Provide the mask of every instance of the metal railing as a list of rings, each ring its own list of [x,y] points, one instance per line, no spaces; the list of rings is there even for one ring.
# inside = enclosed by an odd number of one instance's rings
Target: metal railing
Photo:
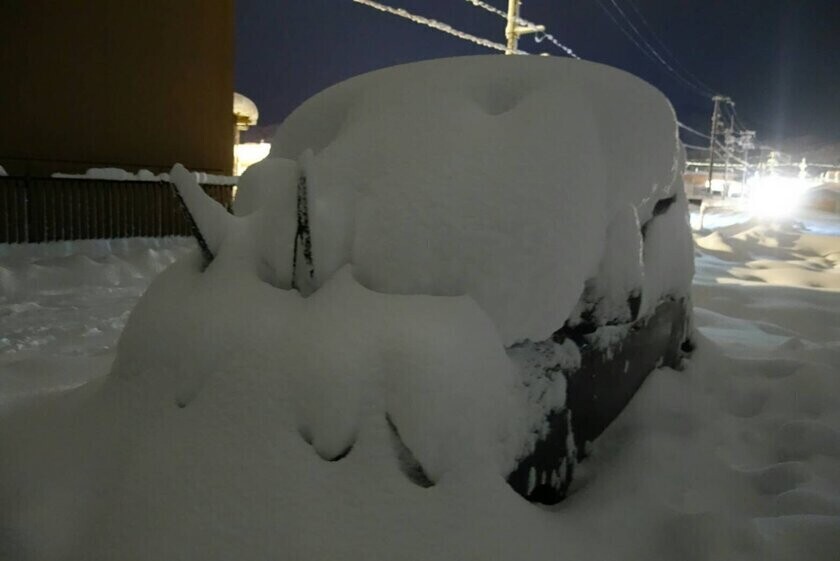
[[[0,176],[0,243],[34,243],[66,240],[110,238],[178,236],[191,236],[191,231],[171,183],[144,181],[115,181],[94,179],[17,177]],[[202,185],[207,194],[230,210],[234,193],[234,185]]]

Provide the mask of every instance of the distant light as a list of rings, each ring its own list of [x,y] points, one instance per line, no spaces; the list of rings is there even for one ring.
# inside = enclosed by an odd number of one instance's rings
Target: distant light
[[[783,217],[789,215],[799,207],[802,196],[807,190],[813,186],[813,181],[804,178],[794,177],[783,177],[772,175],[763,177],[752,177],[747,183],[749,188],[748,207],[752,215],[762,217]]]
[[[242,174],[249,166],[260,161],[269,155],[271,144],[264,142],[258,143],[244,143],[234,145],[234,155],[235,165],[234,174],[238,176]]]
[[[731,197],[741,196],[743,193],[743,185],[740,181],[718,178],[716,178],[711,181],[711,185],[708,180],[705,183],[706,187],[713,193],[719,194]]]

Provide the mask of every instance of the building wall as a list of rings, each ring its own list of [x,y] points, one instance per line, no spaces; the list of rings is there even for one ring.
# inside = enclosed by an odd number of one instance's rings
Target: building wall
[[[13,0],[3,3],[3,31],[0,35],[0,162],[10,174],[44,175],[56,171],[78,172],[91,167],[116,166],[131,170],[143,168],[164,172],[177,160],[190,168],[225,174],[232,172],[233,119],[232,110],[234,43],[234,0],[65,0]]]

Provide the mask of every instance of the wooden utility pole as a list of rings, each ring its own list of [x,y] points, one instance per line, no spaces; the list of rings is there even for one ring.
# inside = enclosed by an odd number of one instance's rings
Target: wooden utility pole
[[[734,113],[730,117],[730,122],[728,127],[725,132],[724,140],[725,154],[725,165],[724,178],[723,197],[727,198],[729,194],[730,168],[730,158],[734,145],[735,140],[734,135],[734,128],[735,124],[734,119]]]
[[[505,33],[507,40],[507,49],[505,54],[509,55],[515,53],[517,49],[518,35],[516,34],[517,20],[519,16],[519,0],[509,0],[507,16],[507,23]]]
[[[715,95],[713,98],[714,106],[711,123],[710,146],[709,150],[710,154],[708,181],[708,188],[711,193],[714,166],[715,148],[718,128],[720,108],[720,102],[723,101],[729,102],[730,100],[727,96]]]
[[[518,53],[518,39],[521,35],[530,33],[541,32],[545,30],[545,27],[541,25],[533,26],[519,26],[519,13],[521,0],[509,0],[507,15],[507,23],[505,33],[507,41],[505,54],[509,55]]]

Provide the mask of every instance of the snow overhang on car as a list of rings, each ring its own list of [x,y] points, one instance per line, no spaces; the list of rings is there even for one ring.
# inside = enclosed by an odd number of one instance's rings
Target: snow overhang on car
[[[482,56],[421,62],[372,72],[333,86],[305,102],[279,127],[270,156],[242,174],[232,216],[202,193],[193,176],[177,165],[171,175],[192,219],[204,256],[205,274],[227,279],[232,297],[239,298],[236,278],[251,276],[277,290],[302,296],[285,314],[359,326],[355,313],[403,332],[397,339],[374,328],[361,349],[346,350],[350,369],[377,368],[377,374],[360,374],[350,399],[365,401],[381,393],[380,408],[396,441],[395,454],[410,481],[427,486],[462,462],[462,449],[429,441],[463,433],[485,445],[512,487],[529,500],[554,504],[566,494],[577,462],[586,456],[587,447],[623,409],[650,371],[660,366],[677,367],[689,345],[693,248],[681,175],[684,159],[671,106],[660,92],[632,75],[602,65],[564,59]],[[301,434],[328,461],[352,454],[358,423],[357,412],[325,424],[300,420]],[[329,393],[330,374],[322,372],[292,384],[309,405],[331,407],[318,393]],[[451,387],[465,393],[429,417],[419,402]],[[382,366],[391,356],[407,356],[415,376],[430,379],[405,381]],[[318,293],[323,290],[372,301],[366,312]],[[318,359],[298,353],[290,369],[317,370]],[[257,297],[242,296],[244,314],[266,314]],[[412,361],[425,352],[439,361],[426,373]],[[419,298],[428,307],[430,317],[418,322],[413,300]],[[490,417],[459,415],[458,407],[478,407]],[[230,335],[246,346],[254,342],[241,333]],[[481,342],[464,334],[464,329],[481,331]],[[485,401],[486,410],[468,401],[472,384],[475,402]],[[339,310],[323,310],[325,300]]]

